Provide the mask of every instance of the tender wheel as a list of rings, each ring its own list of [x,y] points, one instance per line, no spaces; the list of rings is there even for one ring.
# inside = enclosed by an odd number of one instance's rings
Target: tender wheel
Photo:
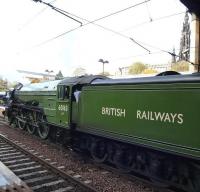
[[[114,163],[117,168],[122,172],[127,173],[131,171],[132,169],[132,165],[134,157],[134,152],[130,149],[121,147],[120,145],[116,145],[116,149],[113,160],[114,160]]]
[[[200,176],[200,164],[192,163],[192,166],[189,167],[190,173],[188,176],[187,185],[188,186],[185,186],[186,189],[191,192],[199,192],[200,190],[200,178],[199,180]]]
[[[136,154],[135,163],[134,165],[136,170],[141,173],[147,175],[149,174],[148,167],[147,159],[147,155],[146,153],[142,151],[138,151]]]
[[[46,119],[45,121],[44,116],[43,115],[40,119],[39,118],[40,122],[37,130],[38,134],[39,135],[41,139],[47,139],[49,135],[50,131],[50,129],[48,125],[47,124]]]
[[[107,159],[108,155],[106,148],[106,144],[105,141],[101,140],[97,140],[99,141],[93,141],[91,147],[90,151],[92,158],[96,161],[94,162],[101,163],[102,163]]]

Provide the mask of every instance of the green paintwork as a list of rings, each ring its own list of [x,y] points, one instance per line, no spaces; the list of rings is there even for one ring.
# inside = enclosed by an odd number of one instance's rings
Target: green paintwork
[[[200,131],[199,126],[200,84],[198,80],[196,83],[167,83],[167,81],[163,83],[144,84],[132,84],[135,83],[124,84],[84,85],[79,78],[73,78],[58,82],[41,84],[25,87],[15,93],[22,100],[26,101],[35,100],[39,101],[39,105],[44,111],[48,122],[57,126],[69,129],[71,124],[76,125],[79,131],[85,132],[135,144],[144,145],[156,149],[165,150],[189,156],[193,158],[200,158],[200,141],[199,137]],[[81,90],[80,99],[76,102],[73,92],[78,88]],[[63,97],[58,96],[63,88]],[[84,87],[80,88],[80,84]]]
[[[25,101],[29,101],[34,100],[39,102],[39,107],[44,110],[44,115],[46,116],[48,123],[53,124],[60,127],[70,129],[71,122],[72,123],[76,124],[78,110],[77,103],[75,103],[75,99],[73,91],[77,91],[81,89],[81,85],[89,84],[91,82],[95,79],[106,79],[102,76],[95,76],[91,75],[89,76],[85,76],[66,78],[62,80],[48,81],[47,82],[35,83],[23,86],[20,90],[15,90],[15,94],[20,100]]]
[[[48,123],[55,124],[55,125],[67,128],[69,124],[68,120],[69,112],[69,101],[66,99],[64,99],[60,100],[57,95],[57,90],[55,91],[19,91],[17,94],[18,98],[24,101],[28,101],[33,100],[39,101],[39,107],[41,107],[44,111],[44,113],[48,122]]]
[[[34,100],[39,101],[39,107],[41,107],[43,109],[46,116],[48,122],[55,123],[56,123],[56,118],[55,120],[56,112],[56,104],[57,98],[56,91],[21,91],[17,93],[17,97],[18,96],[20,100],[27,101]]]
[[[68,126],[69,124],[69,101],[65,101],[65,100],[63,101],[59,101],[57,102],[56,113],[56,123],[61,125],[62,126]]]
[[[191,156],[191,157],[200,158],[200,141],[199,137],[200,133],[199,123],[200,105],[200,84],[186,84],[181,83],[177,84],[169,84],[129,85],[89,86],[84,88],[81,94],[81,99],[79,105],[79,130],[82,131],[101,135],[107,137],[139,144],[143,145],[147,145],[154,148],[165,150]],[[161,120],[155,120],[155,113],[159,113],[164,114],[182,114],[182,121],[176,117],[173,122],[172,117]],[[108,114],[102,114],[102,107],[121,109],[125,110],[125,117],[120,115],[116,112]],[[138,110],[147,112],[152,111],[152,117],[143,116],[143,118],[137,117],[137,112]]]

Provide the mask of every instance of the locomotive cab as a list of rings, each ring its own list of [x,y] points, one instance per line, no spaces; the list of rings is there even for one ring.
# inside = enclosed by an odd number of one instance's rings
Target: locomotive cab
[[[56,109],[57,122],[60,126],[69,127],[69,118],[70,96],[70,86],[64,85],[58,85],[57,88],[57,104]]]
[[[76,126],[78,119],[79,104],[81,100],[81,95],[82,87],[90,84],[93,80],[98,79],[105,79],[106,77],[96,75],[98,76],[81,76],[77,77],[67,78],[61,81],[57,86],[57,95],[56,114],[56,118],[57,124],[61,127],[67,128],[69,129]]]

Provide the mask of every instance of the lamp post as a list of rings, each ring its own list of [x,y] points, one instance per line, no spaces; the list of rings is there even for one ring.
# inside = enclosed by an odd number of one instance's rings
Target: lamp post
[[[104,74],[104,65],[105,63],[109,63],[107,60],[99,59],[98,63],[99,62],[101,62],[103,65],[103,76]]]
[[[51,72],[52,73],[55,71],[51,70],[46,69],[45,72],[49,73],[48,74],[49,76]],[[47,77],[45,78],[48,80],[51,78]]]
[[[49,74],[53,72],[53,70],[50,70],[46,69],[45,72],[47,72]]]

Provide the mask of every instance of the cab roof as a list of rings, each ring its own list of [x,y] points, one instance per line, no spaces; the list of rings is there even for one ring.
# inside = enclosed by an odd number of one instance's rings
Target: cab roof
[[[90,75],[88,76],[70,77],[65,78],[64,80],[60,80],[50,81],[39,83],[34,83],[26,85],[25,85],[20,89],[20,93],[22,91],[30,92],[28,91],[53,91],[57,90],[57,86],[60,85],[66,85],[70,86],[79,85],[84,85],[89,84],[95,80],[98,79],[107,79],[107,77],[99,75]]]
[[[84,85],[91,84],[94,80],[98,80],[107,79],[109,78],[101,75],[88,75],[86,76],[72,77],[66,78],[59,83],[58,85],[67,85],[71,86],[78,85]]]

